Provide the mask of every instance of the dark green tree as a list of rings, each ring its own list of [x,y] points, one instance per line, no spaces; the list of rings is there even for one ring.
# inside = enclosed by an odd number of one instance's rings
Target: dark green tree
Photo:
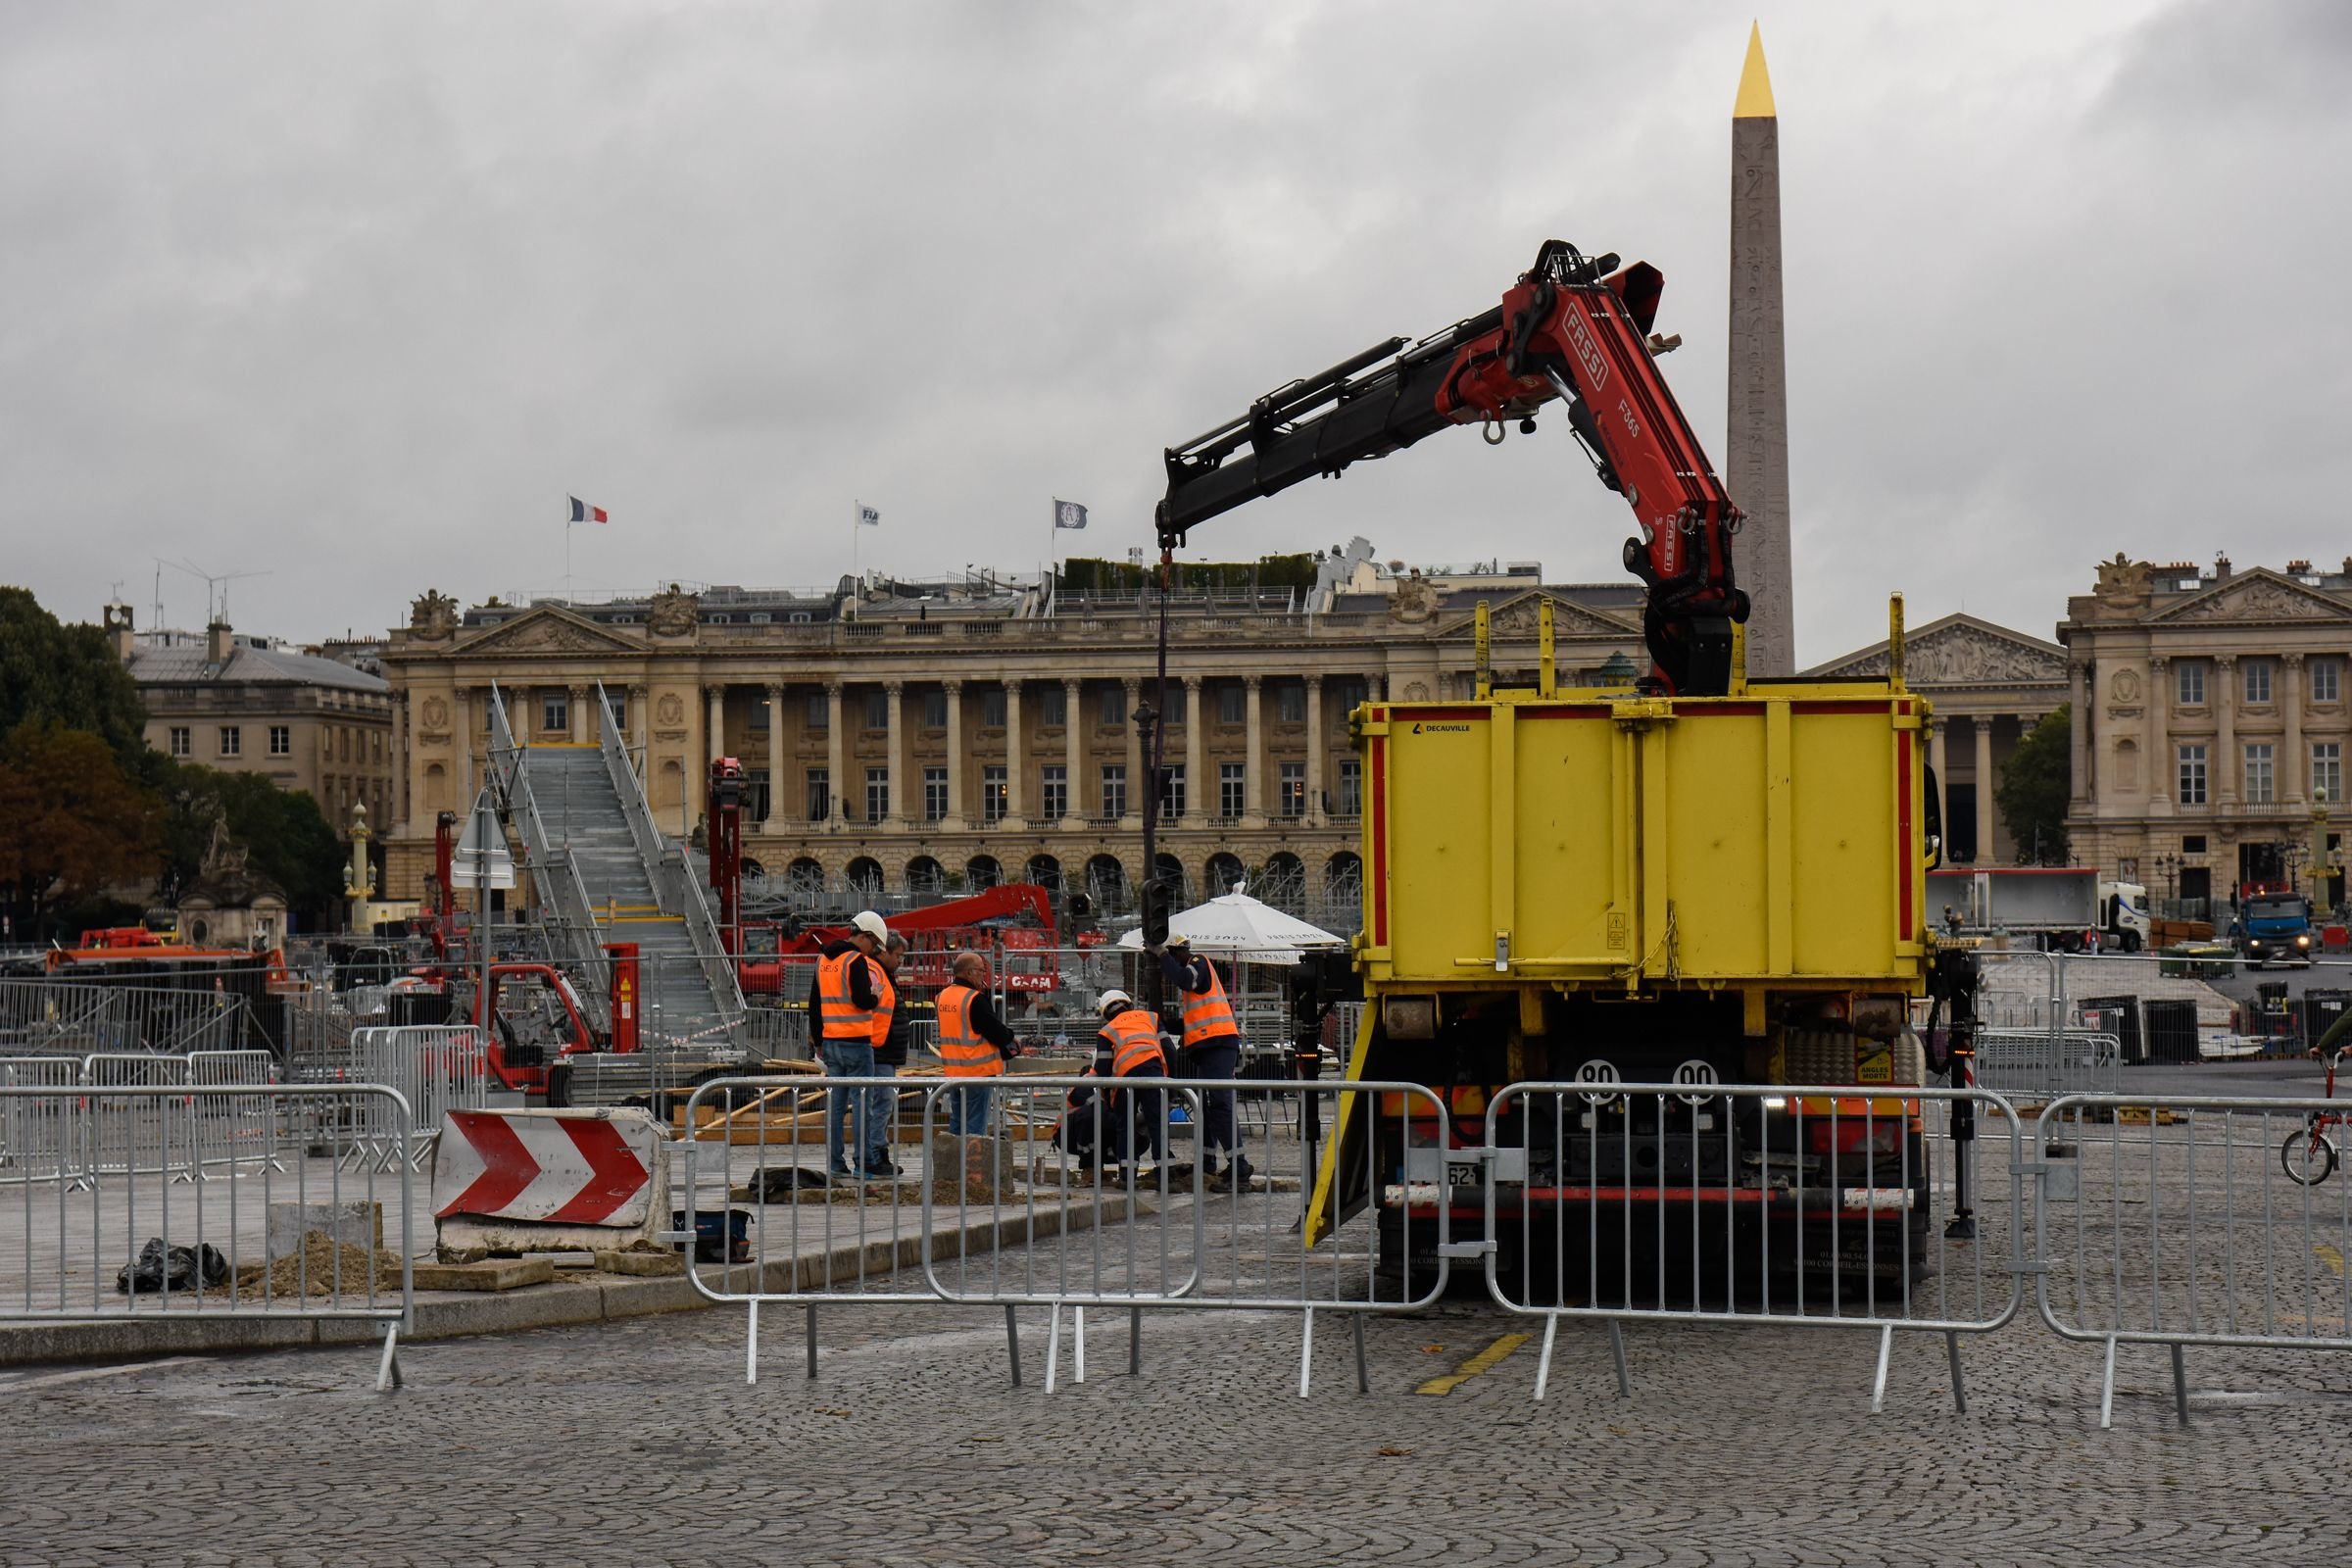
[[[292,916],[304,927],[315,929],[329,920],[342,892],[346,850],[308,792],[283,790],[265,777],[163,760],[152,781],[163,803],[164,893],[174,900],[198,875],[216,817],[223,823],[229,836],[249,852],[249,866],[284,891]]]
[[[10,735],[26,720],[46,721],[100,736],[123,763],[135,764],[146,748],[144,738],[145,712],[134,681],[114,654],[104,628],[86,623],[63,624],[24,588],[0,585],[0,735]]]
[[[159,865],[161,809],[155,797],[130,776],[99,736],[43,719],[22,722],[0,744],[0,906],[17,940],[37,940],[67,934],[71,910],[105,901],[111,889],[126,886],[143,889]]]
[[[2021,859],[2036,858],[2040,864],[2064,864],[2071,858],[2066,820],[2071,792],[2071,709],[2062,704],[2024,737],[2001,772],[1994,798]],[[1980,849],[1981,856],[1991,853],[1988,845]]]

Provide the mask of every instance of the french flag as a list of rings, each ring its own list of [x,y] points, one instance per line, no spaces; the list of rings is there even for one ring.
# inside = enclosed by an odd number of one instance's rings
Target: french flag
[[[591,522],[602,524],[609,523],[608,512],[602,508],[589,506],[575,496],[568,498],[570,510],[569,522]]]

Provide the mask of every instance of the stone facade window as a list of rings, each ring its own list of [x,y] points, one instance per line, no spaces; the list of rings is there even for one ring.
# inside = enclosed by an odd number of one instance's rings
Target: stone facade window
[[[1246,765],[1239,762],[1219,763],[1219,814],[1228,818],[1239,818],[1246,811]]]
[[[2177,701],[2184,707],[2201,707],[2205,701],[2206,670],[2202,662],[2184,659],[2177,663]]]
[[[1127,722],[1126,696],[1124,686],[1105,686],[1099,696],[1099,721],[1102,726],[1110,727],[1122,726]]]
[[[2206,748],[2202,743],[2178,747],[2179,802],[2183,805],[2203,805],[2207,803],[2207,759]]]
[[[1239,684],[1229,683],[1218,687],[1218,719],[1221,724],[1240,725],[1246,721],[1247,711],[1247,690]]]
[[[179,759],[192,756],[191,732],[188,726],[172,726],[169,733],[170,755]]]
[[[828,819],[831,812],[829,768],[813,767],[806,770],[806,818],[810,822],[822,822]]]
[[[865,769],[865,804],[866,819],[870,822],[882,822],[890,815],[890,772],[887,766],[874,766]]]
[[[1305,808],[1305,768],[1303,762],[1285,761],[1279,764],[1278,785],[1279,812],[1282,817],[1296,819],[1303,816]]]
[[[219,731],[219,755],[225,757],[241,757],[241,726],[220,726]]]
[[[2339,742],[2313,743],[2311,751],[2311,781],[2315,797],[2336,805],[2342,801],[2342,748]]]
[[[269,729],[269,754],[277,757],[290,756],[292,752],[291,735],[291,727],[284,725],[271,725]]]
[[[2334,703],[2341,700],[2342,673],[2342,661],[2332,658],[2313,659],[2308,664],[2311,700],[2316,703]]]
[[[1048,820],[1058,820],[1067,814],[1068,785],[1066,764],[1045,764],[1041,771],[1040,805],[1043,817]]]
[[[1305,690],[1302,683],[1285,682],[1276,687],[1276,718],[1279,723],[1304,723],[1306,714]]]
[[[2249,803],[2268,803],[2275,800],[2275,755],[2273,746],[2268,743],[2247,744],[2244,749],[2244,799]]]
[[[1361,760],[1351,758],[1340,760],[1338,775],[1338,814],[1350,818],[1361,814]]]
[[[1006,815],[1007,796],[1007,771],[1004,764],[988,764],[982,768],[981,796],[983,820],[993,823],[1002,820]]]
[[[949,796],[949,775],[946,766],[925,766],[923,770],[923,803],[924,820],[934,822],[943,820],[948,813]]]
[[[1103,764],[1101,772],[1102,813],[1107,819],[1126,815],[1127,804],[1126,798],[1127,784],[1125,764]]]
[[[1067,694],[1065,689],[1057,684],[1049,684],[1042,690],[1039,722],[1045,728],[1062,728],[1066,726],[1067,716]]]
[[[923,696],[922,724],[927,729],[943,730],[947,727],[949,709],[948,698],[945,688],[926,691]]]
[[[2267,660],[2249,659],[2242,662],[2244,699],[2249,705],[2266,704],[2272,701],[2273,684],[2271,662]]]
[[[1186,809],[1186,787],[1185,764],[1173,763],[1164,768],[1158,811],[1163,819],[1181,819]]]

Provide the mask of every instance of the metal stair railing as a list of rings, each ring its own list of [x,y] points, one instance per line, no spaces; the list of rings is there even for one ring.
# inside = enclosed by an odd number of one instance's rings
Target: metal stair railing
[[[489,772],[498,802],[521,838],[528,860],[533,898],[540,906],[541,923],[576,974],[594,979],[580,990],[580,1001],[603,1028],[611,1029],[609,985],[605,983],[608,959],[583,877],[570,846],[554,844],[539,811],[523,766],[527,748],[513,735],[500,691],[494,681],[490,689],[492,758]],[[502,750],[510,760],[502,770],[497,760]]]
[[[746,1005],[733,964],[726,959],[715,922],[683,847],[666,842],[655,824],[641,776],[630,761],[609,695],[600,681],[596,690],[601,711],[600,746],[614,791],[662,912],[683,917],[696,959],[719,1012],[732,1033],[740,1033]]]

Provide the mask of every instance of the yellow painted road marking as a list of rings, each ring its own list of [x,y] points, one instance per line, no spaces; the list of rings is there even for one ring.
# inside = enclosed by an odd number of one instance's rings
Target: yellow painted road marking
[[[1531,1336],[1522,1332],[1503,1335],[1486,1348],[1462,1364],[1455,1372],[1425,1382],[1417,1388],[1416,1393],[1425,1396],[1445,1396],[1469,1379],[1493,1368],[1529,1342]]]
[[[2342,1254],[2337,1248],[2328,1243],[2314,1243],[2314,1251],[2339,1279],[2345,1272],[2345,1262]]]

